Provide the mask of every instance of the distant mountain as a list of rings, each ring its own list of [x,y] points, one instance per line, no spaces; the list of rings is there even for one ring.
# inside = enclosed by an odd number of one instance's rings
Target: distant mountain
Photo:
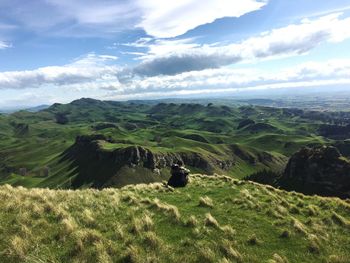
[[[25,111],[33,112],[37,112],[48,108],[50,107],[50,105],[46,105],[44,104],[42,105],[36,106],[34,107],[26,108]]]
[[[20,107],[12,107],[4,108],[0,109],[0,113],[10,114],[13,113],[24,110],[24,111],[33,112],[37,112],[46,109],[50,107],[50,105],[43,105],[45,104],[37,106],[31,107],[22,106]]]

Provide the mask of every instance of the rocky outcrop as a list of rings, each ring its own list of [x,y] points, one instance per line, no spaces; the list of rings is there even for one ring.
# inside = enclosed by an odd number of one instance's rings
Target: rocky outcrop
[[[344,157],[340,153],[337,148],[330,146],[322,146],[324,147],[312,148],[304,148],[302,149],[291,157],[283,174],[278,183],[281,187],[287,190],[293,190],[307,194],[316,194],[324,196],[337,196],[341,198],[350,198],[350,162]]]
[[[109,160],[116,164],[120,164],[127,165],[131,167],[140,166],[153,170],[169,167],[173,164],[178,162],[182,162],[189,166],[198,168],[208,173],[213,172],[214,166],[218,166],[223,169],[233,164],[231,163],[227,163],[208,157],[204,158],[201,154],[193,152],[173,153],[153,152],[145,147],[137,146],[131,146],[114,150],[113,151],[105,150],[100,146],[101,141],[106,141],[111,143],[115,143],[112,139],[102,135],[91,135],[87,136],[78,136],[75,143],[70,150],[70,154],[76,156],[89,153],[89,157],[94,159],[97,161]]]
[[[107,150],[101,145],[106,142],[115,143],[115,141],[103,135],[86,135],[77,137],[75,143],[68,149],[64,153],[62,157],[62,161],[69,161],[75,178],[71,185],[76,188],[86,184],[95,187],[104,187],[107,183],[111,182],[119,186],[118,177],[125,176],[127,170],[142,170],[148,178],[147,182],[167,180],[169,175],[169,170],[172,164],[180,162],[184,163],[188,166],[197,168],[209,174],[213,173],[215,166],[220,164],[224,166],[220,161],[203,157],[201,154],[192,152],[175,153],[167,152],[154,152],[147,148],[135,145],[111,150]],[[127,183],[140,183],[139,179],[128,178]]]
[[[100,188],[109,185],[121,185],[144,182],[142,178],[147,178],[147,182],[167,180],[170,176],[169,171],[172,164],[180,162],[191,168],[195,169],[206,174],[214,174],[215,172],[228,171],[237,163],[242,163],[242,161],[251,165],[262,164],[268,167],[272,164],[277,164],[283,161],[266,152],[250,152],[236,145],[229,145],[226,158],[219,159],[211,155],[205,155],[201,153],[193,151],[174,152],[166,151],[154,151],[142,146],[132,145],[125,147],[113,149],[106,148],[103,144],[110,143],[115,144],[117,142],[111,138],[99,134],[89,135],[78,136],[74,144],[63,153],[62,161],[70,163],[71,176],[75,178],[71,185],[76,188],[86,185]],[[123,184],[119,183],[123,180]]]

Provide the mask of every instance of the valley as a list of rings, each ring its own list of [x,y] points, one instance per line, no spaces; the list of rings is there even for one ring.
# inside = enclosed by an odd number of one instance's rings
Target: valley
[[[331,144],[335,141],[320,134],[320,127],[339,117],[312,113],[307,111],[293,109],[258,106],[229,106],[217,104],[161,103],[113,102],[88,99],[81,99],[68,104],[55,104],[48,108],[37,112],[20,111],[9,115],[2,115],[0,121],[1,128],[0,141],[0,182],[29,187],[69,188],[83,188],[90,187],[101,188],[111,186],[121,187],[130,184],[153,182],[168,180],[170,164],[180,159],[194,172],[209,174],[225,174],[240,179],[262,170],[282,171],[290,156],[304,146]]]

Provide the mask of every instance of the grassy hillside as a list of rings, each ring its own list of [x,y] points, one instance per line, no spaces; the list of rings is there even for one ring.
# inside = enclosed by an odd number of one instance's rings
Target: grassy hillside
[[[135,173],[129,163],[117,164],[109,162],[100,163],[97,157],[101,151],[113,151],[125,149],[129,147],[142,147],[155,154],[172,154],[189,159],[189,165],[192,171],[209,174],[216,173],[225,174],[238,178],[242,178],[252,173],[265,169],[279,170],[283,168],[289,157],[303,146],[313,144],[324,144],[334,142],[317,134],[319,126],[330,120],[321,114],[307,114],[300,110],[280,109],[256,106],[229,107],[220,104],[216,105],[160,103],[146,104],[131,102],[116,102],[81,99],[68,104],[55,104],[47,109],[37,112],[22,111],[8,115],[0,115],[0,184],[20,185],[30,187],[70,188],[91,185],[100,185],[98,176],[93,178],[81,171],[90,171],[91,174],[100,175],[101,165],[123,167],[123,170],[108,169],[114,173],[107,175],[119,186],[131,183],[148,182],[137,177],[129,176]],[[100,146],[100,151],[71,154],[66,155],[74,146],[77,137],[82,135],[100,135],[109,139],[97,141]],[[79,177],[91,178],[91,181],[83,185],[77,185],[75,179]],[[160,181],[167,178],[149,174],[148,178],[152,181]],[[162,174],[168,174],[168,170],[160,168]],[[84,159],[84,155],[92,157]],[[81,167],[82,163],[89,166]],[[335,119],[338,115],[330,116]]]
[[[0,233],[0,262],[247,262],[252,263],[271,262],[350,262],[350,202],[334,198],[322,198],[277,190],[271,187],[220,176],[192,175],[190,184],[186,188],[173,190],[160,183],[148,185],[127,186],[121,189],[87,190],[68,191],[58,190],[14,188],[8,185],[0,187]]]

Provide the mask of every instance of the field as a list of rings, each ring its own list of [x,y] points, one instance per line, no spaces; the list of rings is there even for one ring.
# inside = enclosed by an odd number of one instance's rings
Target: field
[[[185,188],[176,190],[159,183],[147,185],[128,186],[121,189],[87,190],[68,191],[60,190],[14,188],[8,185],[0,187],[0,198],[5,201],[0,203],[0,233],[2,238],[0,242],[0,262],[250,262],[349,262],[350,254],[350,203],[336,198],[324,198],[283,191],[254,183],[241,181],[224,176],[192,175],[190,184]]]

